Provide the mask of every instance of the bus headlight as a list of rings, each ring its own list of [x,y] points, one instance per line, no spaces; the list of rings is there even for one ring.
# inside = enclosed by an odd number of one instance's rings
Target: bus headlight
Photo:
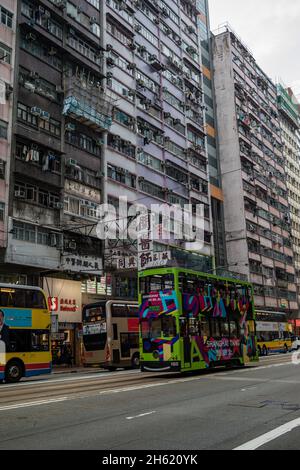
[[[158,359],[159,357],[159,352],[158,351],[154,351],[153,354],[154,359]]]

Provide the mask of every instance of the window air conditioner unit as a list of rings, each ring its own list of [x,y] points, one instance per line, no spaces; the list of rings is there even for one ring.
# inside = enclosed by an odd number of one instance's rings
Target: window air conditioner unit
[[[57,54],[57,49],[53,47],[50,47],[48,51],[48,55],[53,56]]]
[[[26,40],[33,41],[35,41],[37,39],[35,34],[31,33],[28,33],[26,36]]]
[[[53,204],[53,208],[56,209],[63,209],[64,205],[62,202],[56,202],[54,203]]]
[[[46,111],[42,111],[40,115],[40,118],[46,121],[49,121],[50,119],[50,113]]]
[[[24,199],[26,195],[25,190],[16,190],[14,194],[16,198],[22,198]]]
[[[37,107],[32,107],[31,110],[31,114],[35,115],[36,116],[40,116],[42,113],[42,109]]]
[[[97,18],[95,16],[91,16],[93,17],[90,17],[90,24],[94,24],[97,23]]]
[[[71,158],[67,160],[66,165],[69,166],[73,166],[73,167],[77,166],[77,161],[73,159],[72,160]]]
[[[76,128],[75,124],[71,123],[67,123],[65,126],[65,130],[68,131],[75,131],[76,129]]]
[[[67,248],[72,249],[70,250],[75,250],[77,247],[77,245],[75,241],[70,241],[68,242],[67,243]]]
[[[135,50],[137,47],[136,43],[133,41],[132,42],[128,44],[128,46],[131,50]]]
[[[36,87],[36,85],[32,82],[28,81],[24,81],[24,88],[25,88],[30,91],[33,92],[35,91]]]
[[[67,0],[59,0],[55,3],[58,8],[63,9],[67,7]]]
[[[39,79],[39,74],[37,72],[33,71],[29,72],[29,77],[36,79]]]

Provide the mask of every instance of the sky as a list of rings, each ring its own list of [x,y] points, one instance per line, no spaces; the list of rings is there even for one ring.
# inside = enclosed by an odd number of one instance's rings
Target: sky
[[[300,100],[300,0],[209,0],[211,28],[212,32],[227,21],[242,41],[252,52],[258,64],[270,77],[274,81],[281,79],[286,86],[291,86]]]

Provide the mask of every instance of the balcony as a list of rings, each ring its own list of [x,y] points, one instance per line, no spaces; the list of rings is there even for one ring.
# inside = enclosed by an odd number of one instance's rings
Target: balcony
[[[66,99],[64,100],[63,115],[70,117],[86,126],[98,131],[109,130],[112,124],[113,102],[112,98],[105,93],[101,87],[87,85],[85,86],[78,80],[74,78],[66,82]]]

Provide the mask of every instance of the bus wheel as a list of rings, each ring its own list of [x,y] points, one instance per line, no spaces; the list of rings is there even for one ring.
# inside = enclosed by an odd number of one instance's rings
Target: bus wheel
[[[18,382],[22,378],[24,370],[23,364],[21,362],[14,360],[12,360],[7,364],[5,372],[5,381],[8,383],[14,383]]]
[[[284,354],[287,354],[288,352],[288,347],[286,343],[284,346]]]
[[[140,367],[140,357],[139,353],[135,353],[132,357],[131,362],[133,368],[135,369],[139,369]]]
[[[108,369],[110,372],[113,372],[117,370],[117,367],[109,366]]]
[[[263,349],[263,356],[268,356],[268,350],[266,346],[264,344]]]

